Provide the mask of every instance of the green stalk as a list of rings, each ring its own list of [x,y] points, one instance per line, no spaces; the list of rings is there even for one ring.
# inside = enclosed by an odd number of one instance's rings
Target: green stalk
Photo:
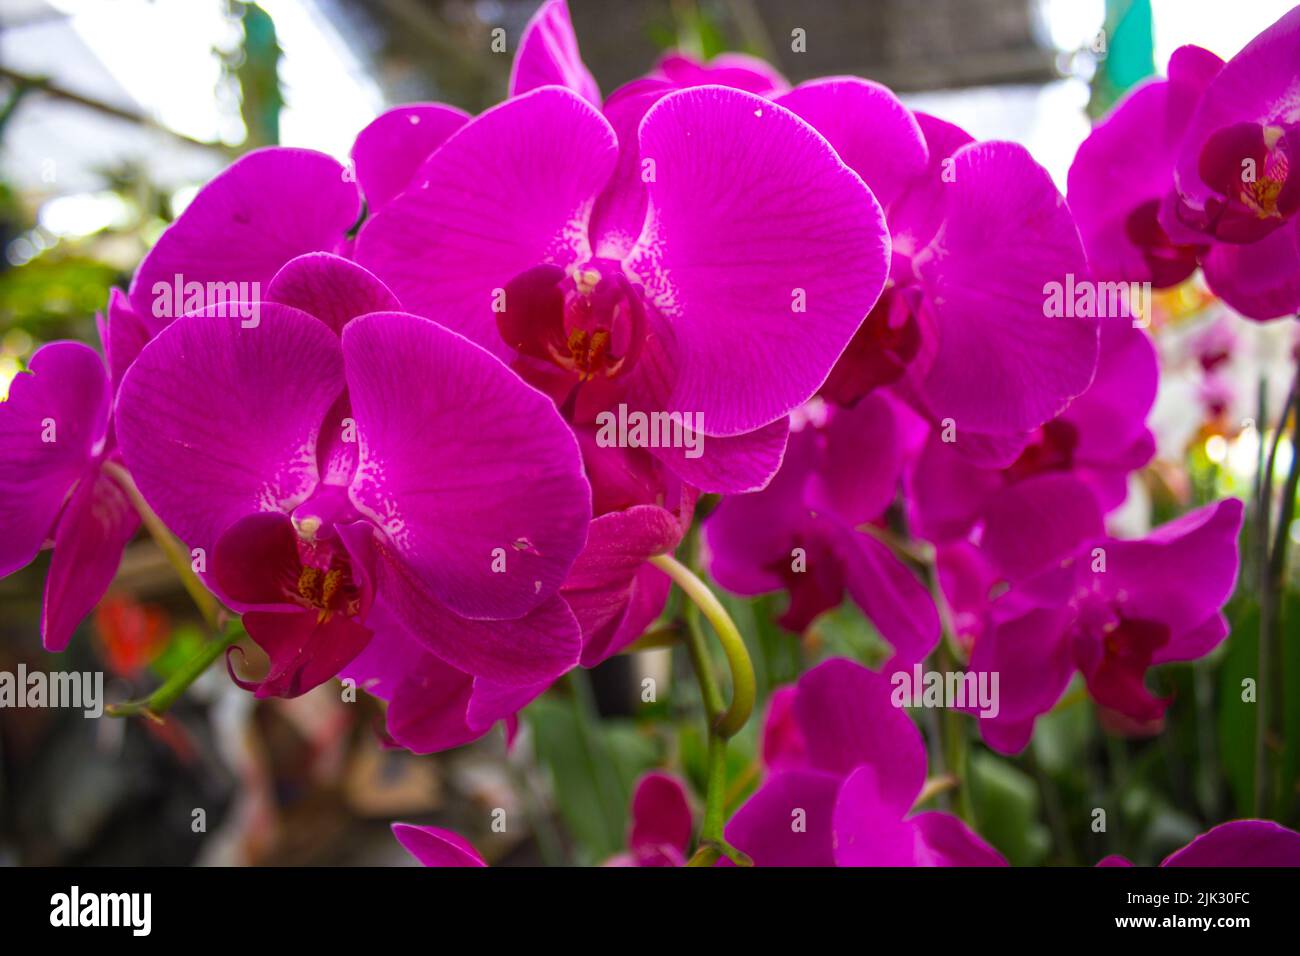
[[[712,625],[724,650],[732,677],[733,699],[730,707],[723,714],[711,715],[712,728],[721,738],[728,739],[740,731],[751,715],[756,700],[756,681],[753,665],[738,629],[718,599],[697,575],[669,554],[652,557],[649,561],[669,576]]]
[[[170,532],[143,497],[129,472],[119,464],[108,460],[101,467],[118,485],[134,506],[143,524],[177,574],[200,613],[212,634],[222,634],[221,607],[214,596],[201,581],[193,569],[190,555]]]
[[[108,706],[105,712],[116,717],[143,716],[157,722],[162,722],[162,716],[197,678],[220,656],[247,634],[239,621],[233,621],[227,628],[224,634],[205,643],[196,654],[175,671],[163,684],[147,697]]]
[[[1255,783],[1253,801],[1255,816],[1265,814],[1270,789],[1267,740],[1273,710],[1272,677],[1274,649],[1280,640],[1280,611],[1285,582],[1290,526],[1294,517],[1296,495],[1300,482],[1300,367],[1299,365],[1286,404],[1283,408],[1269,459],[1268,472],[1263,485],[1271,489],[1272,471],[1280,439],[1291,416],[1291,461],[1282,491],[1277,520],[1272,529],[1272,545],[1270,550],[1266,521],[1260,546],[1267,559],[1262,587],[1257,676],[1258,680]],[[1259,503],[1266,509],[1272,505],[1270,500]]]
[[[684,641],[699,683],[709,728],[706,764],[706,804],[697,851],[688,862],[688,866],[712,866],[723,854],[739,865],[753,865],[748,857],[726,843],[724,835],[726,799],[726,741],[742,728],[752,713],[756,696],[756,682],[752,663],[738,629],[714,594],[694,572],[670,555],[660,555],[650,560],[672,579],[689,599],[685,608],[686,630]],[[727,707],[713,669],[700,619],[701,613],[710,621],[722,644],[731,672],[733,689],[731,706]]]

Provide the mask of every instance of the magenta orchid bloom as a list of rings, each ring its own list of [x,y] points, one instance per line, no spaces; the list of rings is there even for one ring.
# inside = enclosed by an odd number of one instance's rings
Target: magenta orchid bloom
[[[1159,865],[1164,867],[1300,867],[1300,834],[1272,821],[1249,819],[1230,821],[1213,827],[1164,859]],[[1103,867],[1125,867],[1134,865],[1123,856],[1111,855],[1096,864]]]
[[[889,244],[874,197],[816,133],[788,112],[743,92],[715,87],[674,93],[666,82],[598,111],[599,95],[579,57],[566,5],[543,5],[522,38],[512,80],[512,99],[464,125],[430,156],[403,191],[366,222],[357,239],[356,258],[388,283],[408,310],[436,317],[508,361],[519,375],[552,398],[577,436],[594,496],[590,542],[563,591],[583,627],[585,665],[595,664],[629,643],[662,609],[668,581],[644,560],[675,548],[690,520],[697,490],[720,492],[752,491],[769,481],[784,454],[788,413],[816,391],[884,284]],[[681,442],[617,436],[610,425],[629,416],[672,420]],[[801,222],[797,238],[783,223]]]
[[[205,186],[149,254],[131,287],[138,309],[126,294],[113,290],[105,336],[115,385],[150,338],[172,321],[183,300],[155,309],[154,284],[159,283],[170,293],[177,275],[185,282],[216,283],[220,291],[259,293],[258,297],[307,310],[337,329],[352,316],[368,311],[402,309],[397,299],[364,269],[348,267],[329,251],[348,252],[347,229],[357,221],[359,185],[371,213],[405,190],[415,169],[468,118],[463,112],[436,104],[417,104],[388,111],[363,130],[352,149],[356,183],[336,161],[311,151],[273,148],[251,152]],[[673,550],[691,516],[696,493],[641,450],[611,448],[595,460],[596,513],[603,516],[592,524],[589,546],[563,590],[585,634],[582,662],[590,667],[628,644],[659,614],[668,591],[668,579],[643,563],[646,556]],[[217,305],[231,315],[234,305],[223,297],[216,304],[196,299],[194,309]],[[307,266],[327,256],[334,260],[327,271]],[[213,234],[245,238],[237,243],[213,242]],[[591,433],[579,433],[586,444],[592,445]],[[633,542],[640,554],[628,554]]]
[[[395,838],[419,863],[427,867],[486,867],[487,864],[477,850],[465,839],[452,831],[437,827],[398,823],[394,823],[391,828]]]
[[[346,253],[350,244],[347,233],[357,221],[362,202],[354,176],[330,156],[310,150],[274,147],[256,150],[241,157],[204,186],[143,259],[134,276],[128,293],[112,290],[106,320],[100,328],[115,390],[140,351],[154,336],[181,315],[208,310],[231,316],[238,303],[262,300],[280,269],[293,259],[311,253]]]
[[[40,629],[46,650],[63,651],[79,623],[94,608],[112,581],[123,551],[140,524],[136,511],[119,484],[101,466],[119,459],[111,423],[112,389],[103,359],[92,349],[76,342],[47,343],[33,354],[27,371],[13,379],[7,400],[0,403],[0,524],[6,531],[0,539],[0,578],[28,565],[48,542],[54,549],[47,577]]]
[[[789,90],[790,84],[780,72],[761,59],[744,54],[731,52],[723,53],[703,62],[680,51],[671,51],[662,56],[648,76],[678,88],[708,85],[719,85],[747,91],[756,95],[770,98]]]
[[[1159,211],[1171,188],[1173,166],[1182,137],[1195,107],[1207,84],[1224,64],[1216,55],[1196,46],[1184,46],[1173,53],[1168,66],[1168,79],[1150,79],[1125,95],[1106,118],[1097,124],[1078,150],[1069,172],[1067,195],[1087,252],[1092,275],[1099,281],[1150,282],[1159,289],[1178,284],[1191,275],[1209,242],[1207,236],[1187,244],[1174,243],[1160,223]]]
[[[783,466],[769,486],[759,493],[726,497],[703,524],[711,574],[724,588],[745,596],[787,589],[791,603],[779,623],[800,633],[820,614],[839,605],[846,591],[895,651],[895,663],[910,664],[923,658],[939,641],[939,617],[925,584],[867,526],[879,525],[895,497],[907,448],[925,428],[899,403],[882,394],[866,396],[852,408],[815,408],[791,437]]]
[[[1060,415],[1036,431],[1018,458],[1006,469],[983,468],[963,458],[934,431],[906,471],[906,498],[912,532],[936,544],[935,567],[955,639],[969,651],[987,628],[991,592],[1017,579],[1040,571],[1101,533],[1099,514],[1110,512],[1126,499],[1128,475],[1154,457],[1154,439],[1145,421],[1155,399],[1158,371],[1155,352],[1145,333],[1126,322],[1103,322],[1098,369],[1092,385]],[[1040,510],[1022,510],[1025,500],[1042,503]],[[990,547],[978,547],[973,541],[987,537]]]
[[[1295,106],[1300,88],[1293,65],[1300,52],[1300,10],[1293,10],[1257,37],[1227,64],[1207,50],[1188,45],[1173,53],[1166,78],[1149,81],[1128,94],[1080,147],[1069,176],[1069,196],[1095,276],[1106,281],[1149,281],[1159,288],[1179,283],[1199,264],[1211,289],[1244,316],[1261,321],[1300,311],[1300,176],[1294,166],[1300,151],[1300,117]]]
[[[321,153],[303,149],[267,148],[244,155],[204,186],[146,256],[135,273],[129,292],[129,308],[153,335],[180,315],[207,307],[208,301],[186,309],[185,296],[166,295],[180,277],[183,289],[189,283],[216,284],[232,303],[256,284],[262,293],[285,262],[310,252],[346,252],[347,232],[359,218],[361,199],[354,179],[337,161]]]
[[[584,541],[591,502],[571,434],[544,398],[523,385],[490,356],[429,320],[391,310],[392,295],[366,270],[336,256],[299,257],[282,269],[268,292],[294,304],[263,301],[257,327],[212,315],[187,316],[166,328],[145,347],[123,381],[119,400],[123,454],[147,500],[174,532],[211,561],[207,578],[219,595],[243,614],[249,633],[271,657],[272,669],[257,693],[295,695],[331,677],[365,648],[373,630],[366,622],[373,607],[389,613],[434,655],[469,674],[515,687],[541,683],[574,666],[580,653],[576,622],[557,592]]]
[[[516,686],[474,676],[443,661],[381,608],[367,621],[375,634],[366,646],[341,672],[373,696],[386,701],[386,733],[393,743],[414,753],[427,754],[461,747],[484,736],[499,722],[504,722],[508,744],[513,742],[518,726],[517,712],[550,687],[551,680]]]
[[[609,860],[606,865],[624,867],[673,867],[684,866],[692,832],[692,814],[684,785],[674,775],[652,770],[639,779],[633,792],[628,839],[628,851]]]
[[[320,252],[348,255],[353,241],[348,237],[364,208],[370,215],[403,190],[419,164],[469,117],[461,111],[441,104],[412,104],[383,113],[357,136],[350,170],[331,157],[311,150],[276,147],[255,150],[241,157],[203,187],[142,261],[126,295],[114,289],[110,301],[105,339],[115,386],[145,343],[179,315],[241,300],[260,299],[282,267],[301,255]]]
[[[1006,861],[956,817],[939,811],[912,812],[926,780],[927,762],[923,737],[905,710],[893,706],[889,679],[846,659],[832,659],[803,674],[790,697],[774,697],[765,732],[764,760],[770,772],[761,786],[735,814],[726,827],[726,839],[760,866],[1002,866]]]
[[[1018,499],[987,526],[983,550],[1003,576],[1015,579],[1010,590],[989,605],[990,622],[974,644],[969,669],[999,673],[1001,695],[999,714],[978,721],[986,743],[1003,754],[1022,751],[1032,735],[1035,720],[1054,706],[1076,672],[1081,672],[1094,701],[1135,725],[1149,724],[1162,718],[1169,701],[1153,696],[1145,686],[1145,674],[1152,665],[1203,658],[1227,636],[1227,622],[1220,611],[1235,587],[1239,561],[1237,540],[1244,508],[1238,499],[1226,499],[1193,511],[1135,541],[1100,537],[1101,521],[1094,502],[1061,477],[1046,477],[1017,485]],[[1092,536],[1079,529],[1093,529],[1096,538],[1072,549],[1070,543]]]
[[[555,85],[525,91],[466,124],[429,157],[410,187],[366,222],[357,238],[356,259],[389,284],[408,310],[437,316],[507,361],[530,383],[551,395],[579,436],[600,501],[602,477],[617,469],[657,491],[656,464],[704,491],[733,492],[760,488],[777,469],[786,436],[785,416],[815,392],[879,294],[888,264],[889,242],[876,200],[819,135],[791,113],[753,95],[719,87],[688,89],[636,103],[636,123],[604,116],[580,95]],[[589,462],[612,443],[598,434],[601,414],[675,415],[689,443],[617,442],[615,467]]]
[[[962,437],[959,429],[952,444],[944,441],[941,431],[932,431],[922,451],[906,472],[910,529],[916,534],[938,544],[965,538],[1005,488],[1037,476],[1066,473],[1089,488],[1103,512],[1112,511],[1126,500],[1128,474],[1146,465],[1154,455],[1155,443],[1146,421],[1157,395],[1158,367],[1155,351],[1145,332],[1127,322],[1109,321],[1102,324],[1097,372],[1092,384],[1058,416],[1034,431],[1018,457],[1005,468],[982,467],[959,454]]]
[[[788,89],[779,75],[719,59],[705,65],[671,54],[647,80],[637,81],[610,97],[607,112],[623,99],[654,92],[652,84],[687,87],[708,81],[761,92],[806,120],[823,135],[882,203],[892,240],[892,257],[887,286],[822,390],[827,399],[849,405],[875,388],[890,387],[935,423],[950,419],[968,436],[963,454],[1004,465],[1019,453],[1025,436],[1058,413],[1089,384],[1097,356],[1095,318],[1047,318],[1044,307],[1045,284],[1087,275],[1086,262],[1072,215],[1047,174],[1020,145],[1002,142],[976,143],[958,127],[907,109],[887,87],[855,77],[826,77]]]
[[[1086,262],[1071,214],[1044,169],[1019,145],[1002,142],[976,143],[961,129],[923,114],[912,115],[884,88],[852,77],[807,83],[776,99],[819,128],[883,201],[894,245],[889,285],[822,392],[843,405],[876,388],[889,386],[933,423],[955,425],[963,455],[990,464],[1006,464],[1019,455],[1030,433],[1061,412],[1091,381],[1097,361],[1098,322],[1094,317],[1055,318],[1046,315],[1044,296],[1049,285],[1086,275]]]
[[[1300,9],[1293,9],[1255,38],[1208,81],[1184,130],[1173,166],[1172,190],[1160,210],[1160,223],[1175,241],[1212,243],[1201,265],[1212,289],[1245,316],[1261,320],[1300,311],[1300,106],[1300,78],[1294,66],[1300,58]]]

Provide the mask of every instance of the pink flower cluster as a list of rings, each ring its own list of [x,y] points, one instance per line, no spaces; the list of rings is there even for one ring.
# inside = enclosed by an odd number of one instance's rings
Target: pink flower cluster
[[[1179,50],[1165,79],[1134,91],[1079,149],[1066,200],[1022,145],[976,141],[957,126],[909,109],[885,86],[851,76],[790,85],[764,63],[735,55],[702,64],[678,53],[604,99],[581,59],[564,0],[548,0],[521,37],[506,101],[474,117],[439,103],[387,111],[357,135],[350,167],[308,149],[252,151],[206,185],[140,264],[128,292],[114,291],[101,326],[105,357],[70,341],[40,348],[0,409],[0,575],[22,567],[53,542],[42,630],[47,648],[60,651],[104,592],[137,525],[135,492],[190,551],[200,577],[266,654],[270,670],[245,684],[259,696],[296,696],[340,675],[387,702],[387,734],[421,754],[461,746],[505,722],[573,667],[593,667],[628,646],[664,611],[671,583],[648,559],[673,552],[691,527],[700,495],[722,496],[702,525],[707,565],[716,582],[738,595],[788,594],[780,624],[798,634],[848,595],[891,649],[883,673],[840,658],[821,663],[770,701],[761,786],[729,821],[726,840],[759,865],[996,865],[1003,857],[954,815],[924,810],[927,754],[918,724],[891,699],[889,672],[928,660],[944,631],[969,675],[998,675],[999,707],[974,719],[992,749],[1018,753],[1076,676],[1103,711],[1136,726],[1159,727],[1168,703],[1146,687],[1151,666],[1204,657],[1228,635],[1222,610],[1237,582],[1241,501],[1217,500],[1135,540],[1109,536],[1106,520],[1155,449],[1147,423],[1159,377],[1154,348],[1135,313],[1051,315],[1045,290],[1074,281],[1178,282],[1199,265],[1213,289],[1243,314],[1263,320],[1300,309],[1300,10],[1289,14],[1226,65],[1201,49]],[[681,864],[690,846],[692,813],[682,785],[660,773],[641,782],[625,864]],[[1300,836],[1245,821],[1210,831],[1167,862],[1298,861]],[[397,839],[426,864],[482,865],[478,852],[454,833],[398,824]],[[930,581],[916,555],[933,554]]]

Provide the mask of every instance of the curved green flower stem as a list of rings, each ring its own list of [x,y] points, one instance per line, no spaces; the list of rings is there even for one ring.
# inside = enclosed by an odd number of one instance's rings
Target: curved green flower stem
[[[203,618],[211,633],[217,635],[222,633],[222,610],[214,595],[207,589],[194,572],[190,555],[170,532],[143,497],[129,472],[119,464],[107,460],[101,467],[118,485],[126,495],[138,513],[142,522],[178,576]]]
[[[111,716],[119,717],[142,716],[160,723],[162,716],[185,691],[210,665],[230,647],[247,634],[240,621],[231,621],[222,635],[206,642],[198,652],[168,678],[163,684],[147,697],[108,706],[105,711]]]
[[[712,866],[723,854],[739,865],[753,865],[748,857],[728,845],[724,837],[726,794],[726,744],[746,723],[753,710],[756,694],[756,680],[752,664],[738,629],[714,594],[694,572],[670,555],[660,555],[649,560],[678,585],[689,600],[685,609],[686,626],[685,643],[699,683],[709,725],[706,771],[706,808],[697,851],[688,862],[688,866]],[[715,676],[700,620],[701,613],[710,621],[722,644],[731,672],[733,689],[731,707],[726,707],[723,695]]]
[[[721,643],[729,665],[733,688],[731,705],[725,712],[710,714],[713,731],[725,740],[738,733],[751,716],[756,696],[756,680],[753,665],[738,629],[718,599],[697,575],[669,554],[652,557],[649,561],[663,571],[677,584],[698,610],[710,621]],[[721,697],[709,667],[699,668],[699,664],[707,663],[707,655],[697,663],[702,689],[707,681],[713,684],[714,703],[720,711]],[[692,648],[693,662],[697,655]]]

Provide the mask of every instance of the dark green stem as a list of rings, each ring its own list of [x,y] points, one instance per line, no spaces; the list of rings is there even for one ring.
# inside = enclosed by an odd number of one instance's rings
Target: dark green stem
[[[109,461],[102,466],[105,473],[117,483],[139,514],[141,521],[176,573],[202,616],[205,623],[214,636],[222,633],[222,609],[215,597],[199,579],[193,568],[190,555],[171,533],[143,497],[130,474],[119,464]]]
[[[142,716],[160,722],[163,715],[198,677],[202,675],[213,662],[246,634],[241,622],[235,621],[228,625],[224,634],[205,643],[196,654],[168,677],[166,681],[147,697],[108,706],[105,712],[114,717]]]
[[[708,724],[708,741],[706,763],[705,811],[696,852],[688,862],[689,866],[712,866],[723,855],[739,865],[753,865],[748,857],[728,845],[724,837],[726,806],[726,741],[741,729],[751,714],[756,696],[756,682],[752,664],[738,630],[716,597],[690,568],[667,554],[650,559],[679,586],[687,599],[684,609],[685,627],[684,642],[699,684]],[[729,709],[714,672],[701,620],[702,614],[708,618],[723,645],[731,670],[733,688],[732,703]],[[691,534],[685,544],[687,560],[694,563],[696,540]]]
[[[1277,520],[1272,526],[1272,548],[1267,534],[1269,522],[1264,521],[1262,529],[1265,533],[1259,545],[1267,555],[1266,574],[1262,582],[1257,674],[1257,707],[1255,783],[1253,799],[1255,816],[1265,814],[1269,787],[1269,768],[1267,741],[1272,716],[1272,670],[1274,649],[1279,642],[1281,600],[1284,588],[1290,527],[1294,517],[1297,490],[1300,485],[1300,364],[1286,402],[1282,410],[1262,486],[1271,491],[1272,473],[1281,437],[1291,417],[1291,459],[1286,480],[1282,489]],[[1271,500],[1266,498],[1259,503],[1265,509],[1271,508]]]

